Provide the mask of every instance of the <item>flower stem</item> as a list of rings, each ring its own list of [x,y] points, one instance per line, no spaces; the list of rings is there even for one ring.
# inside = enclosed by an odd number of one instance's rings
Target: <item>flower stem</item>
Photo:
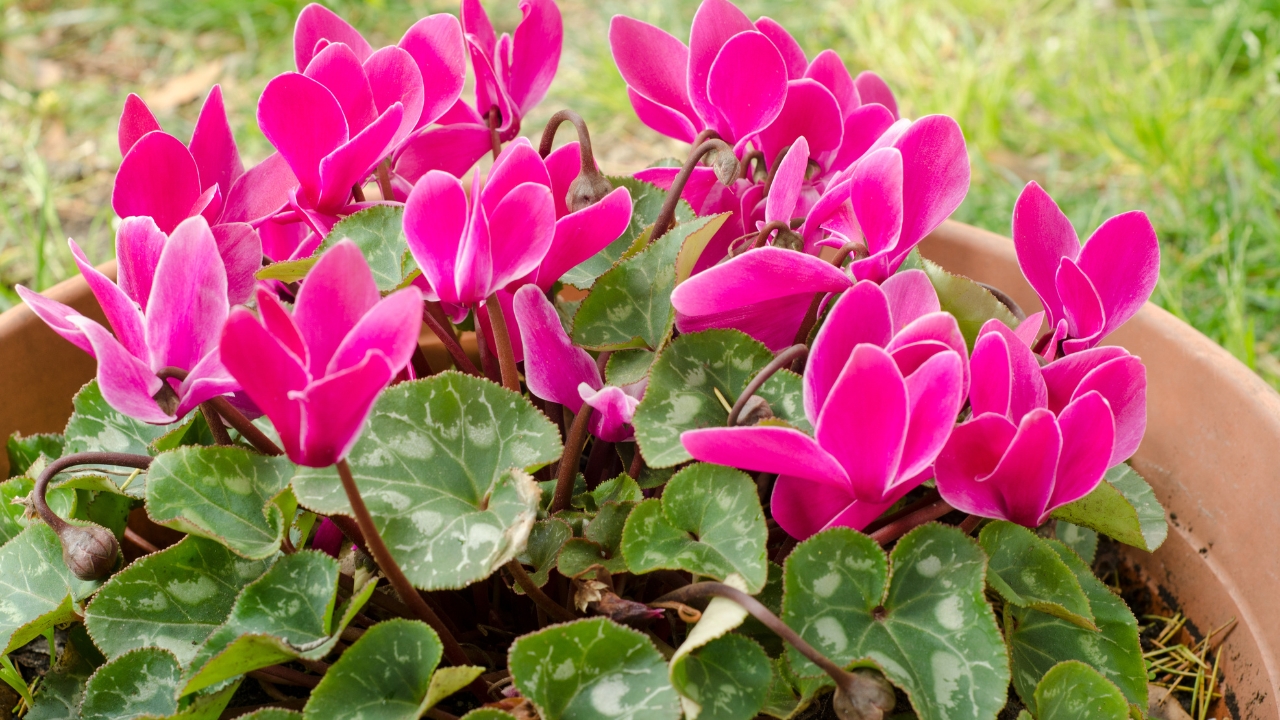
[[[517,393],[521,392],[520,381],[510,336],[504,313],[498,295],[495,293],[488,296],[485,303],[490,325],[494,336],[503,387]]]
[[[251,444],[263,454],[276,456],[284,454],[284,451],[261,430],[250,421],[223,396],[218,396],[208,401],[221,417],[247,440]]]
[[[645,466],[644,460],[639,447],[638,441],[635,446],[633,458],[629,466],[628,472],[628,476],[635,480],[639,481],[639,475],[642,473]]]
[[[429,305],[423,316],[423,321],[427,325],[446,348],[458,369],[470,375],[481,376],[480,371],[476,368],[459,343],[457,338],[440,321],[431,311],[432,309]]]
[[[767,197],[770,191],[779,166],[781,162],[789,151],[790,145],[781,149],[777,154],[773,162],[768,167],[763,189],[763,196]]]
[[[501,152],[501,139],[497,129],[501,124],[501,113],[496,105],[490,108],[487,114],[487,122],[490,132],[492,158],[496,160]]]
[[[394,190],[390,174],[390,158],[386,158],[380,163],[377,169],[377,181],[383,201],[394,201]]]
[[[150,456],[130,453],[108,452],[81,452],[65,456],[52,461],[47,465],[37,478],[31,495],[33,507],[44,522],[56,531],[67,525],[66,521],[55,514],[47,504],[46,497],[48,486],[53,477],[70,467],[81,465],[106,465],[135,468],[141,470],[146,470],[154,459]]]
[[[713,151],[732,153],[732,149],[725,143],[718,139],[709,139],[696,145],[670,186],[662,207],[654,225],[649,242],[656,241],[669,230],[674,221],[675,212],[684,188],[698,163],[705,155]]]
[[[475,323],[476,327],[475,335],[478,353],[485,378],[501,385],[501,374],[500,367],[496,363],[488,344],[487,338],[478,316],[479,304],[475,307],[476,319]]]
[[[353,199],[357,202],[365,202],[366,198],[363,191],[363,187],[358,183],[352,186],[352,193]]]
[[[768,239],[773,232],[778,232],[780,238],[782,233],[791,231],[790,223],[783,221],[771,221],[763,226],[758,232],[756,237],[750,248],[753,249],[760,248],[765,246]]]
[[[417,617],[432,627],[440,637],[446,658],[454,665],[465,665],[469,663],[465,652],[441,620],[418,593],[394,559],[373,523],[373,519],[364,503],[346,460],[341,458],[335,465],[358,526],[376,563],[386,576],[402,602],[412,610]]]
[[[575,615],[554,601],[542,591],[527,573],[518,560],[513,559],[507,563],[506,567],[517,583],[537,606],[558,622],[570,622],[577,619]]]
[[[781,369],[789,365],[795,360],[806,357],[809,351],[807,346],[803,344],[796,344],[782,351],[754,376],[741,393],[732,407],[728,417],[727,425],[731,427],[738,425],[738,419],[748,399],[753,396],[768,379]]]
[[[228,446],[233,444],[233,443],[219,414],[208,402],[200,403],[200,410],[210,430],[216,445],[223,446]]]
[[[63,561],[75,576],[82,580],[99,580],[107,577],[116,566],[119,556],[119,543],[110,531],[97,524],[71,525],[52,511],[47,504],[46,496],[49,483],[59,472],[76,465],[102,464],[146,469],[151,465],[152,457],[127,453],[101,452],[84,452],[69,455],[50,462],[39,475],[34,485],[31,503],[40,517],[55,533],[63,549]]]
[[[557,482],[554,495],[548,511],[552,515],[566,509],[569,504],[579,461],[588,431],[588,420],[593,410],[591,406],[584,403],[575,417],[568,434],[559,464]]]
[[[541,157],[545,159],[551,153],[555,134],[561,124],[566,121],[571,122],[577,130],[581,167],[578,175],[569,186],[566,199],[566,204],[571,212],[576,212],[599,202],[613,190],[612,184],[603,175],[597,167],[587,126],[581,117],[571,110],[566,109],[558,112],[548,121],[541,139],[539,151]]]
[[[955,509],[944,500],[939,498],[885,525],[869,534],[871,538],[884,545],[896,540],[915,528],[938,519]]]

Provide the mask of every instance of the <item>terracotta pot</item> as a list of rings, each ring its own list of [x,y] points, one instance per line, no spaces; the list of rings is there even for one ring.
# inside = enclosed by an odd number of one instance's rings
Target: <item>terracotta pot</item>
[[[1218,345],[1152,304],[1107,340],[1140,355],[1148,368],[1148,430],[1133,463],[1149,481],[1170,515],[1170,538],[1152,555],[1131,549],[1128,554],[1163,600],[1183,611],[1201,634],[1234,618],[1239,623],[1226,638],[1222,657],[1227,708],[1236,720],[1280,719],[1276,696],[1280,683],[1280,560],[1280,504],[1274,492],[1280,485],[1280,396]],[[49,330],[23,306],[0,315],[0,429],[0,434],[61,431],[70,412],[72,393],[93,376],[93,360]],[[1004,290],[1029,313],[1042,308],[1018,269],[1012,243],[1005,237],[949,221],[924,241],[920,252],[948,269]],[[46,293],[93,317],[102,317],[83,281],[79,276],[56,286]],[[422,343],[434,368],[447,364],[443,348],[430,336]],[[0,471],[7,470],[7,460],[0,456]]]

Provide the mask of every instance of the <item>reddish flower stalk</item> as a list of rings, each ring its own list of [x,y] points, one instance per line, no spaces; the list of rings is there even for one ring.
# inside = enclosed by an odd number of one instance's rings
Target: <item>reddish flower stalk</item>
[[[571,110],[566,109],[558,112],[550,119],[545,128],[540,142],[539,155],[545,160],[551,153],[555,134],[561,124],[566,121],[571,122],[577,131],[581,164],[579,174],[570,185],[567,200],[568,209],[575,212],[595,204],[612,192],[613,187],[598,169],[594,158],[590,136],[586,123],[579,115]]]
[[[445,347],[459,370],[471,375],[480,376],[481,374],[467,355],[452,332],[442,324],[433,311],[438,309],[438,303],[427,303],[423,318],[424,323],[428,326]]]
[[[915,528],[938,519],[955,509],[945,501],[940,498],[898,519],[887,524],[870,534],[871,538],[884,545],[896,540]]]
[[[505,388],[517,393],[521,393],[521,386],[509,332],[505,317],[497,295],[493,294],[486,299],[485,304],[494,335],[502,383]],[[479,332],[478,337],[483,334]]]
[[[559,463],[556,489],[548,511],[551,516],[567,508],[572,494],[573,486],[582,450],[586,440],[589,419],[593,409],[590,405],[584,404],[574,419],[565,442],[562,456]]]
[[[684,188],[700,160],[709,153],[714,151],[720,154],[718,158],[733,158],[732,148],[722,141],[713,138],[696,145],[672,183],[651,233],[650,242],[656,241],[669,230],[674,221],[675,211]],[[722,182],[729,178],[736,177],[738,170],[735,157],[733,173],[717,173]],[[717,171],[724,168],[718,166]]]

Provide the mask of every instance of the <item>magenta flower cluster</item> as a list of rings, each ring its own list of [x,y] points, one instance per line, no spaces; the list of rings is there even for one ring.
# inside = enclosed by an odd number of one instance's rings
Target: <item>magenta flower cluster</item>
[[[532,396],[590,416],[589,431],[602,442],[630,442],[649,379],[618,387],[605,383],[603,359],[574,344],[553,301],[564,275],[625,234],[633,220],[632,194],[621,186],[583,206],[570,198],[572,185],[595,161],[577,141],[542,153],[521,133],[523,121],[548,92],[559,62],[564,29],[554,0],[520,0],[522,18],[512,34],[498,35],[478,0],[463,0],[459,15],[428,15],[408,29],[397,44],[375,49],[353,26],[320,5],[308,5],[296,20],[293,70],[274,77],[261,92],[256,121],[276,152],[246,171],[216,85],[210,92],[188,143],[165,132],[140,97],[127,98],[117,134],[123,158],[111,200],[118,216],[116,282],[96,270],[72,241],[75,260],[105,312],[109,328],[22,287],[19,294],[51,328],[98,359],[98,384],[111,407],[147,423],[169,423],[220,395],[268,418],[292,462],[322,468],[344,459],[381,392],[398,378],[410,378],[424,312],[460,324],[471,314],[483,345],[491,349],[507,341]],[[964,136],[955,120],[940,114],[904,119],[889,86],[874,72],[852,73],[832,49],[813,56],[773,18],[751,20],[727,0],[703,0],[686,43],[647,22],[616,16],[607,38],[636,115],[649,128],[682,142],[724,142],[737,174],[726,178],[724,157],[691,170],[655,166],[634,177],[680,195],[698,216],[728,214],[670,298],[677,333],[726,328],[742,331],[775,352],[807,339],[808,328],[819,322],[803,374],[803,406],[812,434],[779,422],[686,430],[681,442],[694,459],[777,475],[770,509],[779,526],[798,539],[837,525],[862,529],[927,480],[957,510],[1032,526],[1096,488],[1106,471],[1134,454],[1146,428],[1146,377],[1141,360],[1104,341],[1148,300],[1159,274],[1159,242],[1143,212],[1111,217],[1084,243],[1047,193],[1031,182],[1016,201],[1011,228],[1020,266],[1045,308],[1014,329],[992,319],[969,341],[922,269],[901,269],[913,249],[961,204],[971,179]],[[420,273],[384,298],[358,246],[333,231],[344,218],[378,204],[402,209],[407,254]],[[255,280],[263,263],[317,258],[300,284]],[[470,65],[475,97],[462,98]]]

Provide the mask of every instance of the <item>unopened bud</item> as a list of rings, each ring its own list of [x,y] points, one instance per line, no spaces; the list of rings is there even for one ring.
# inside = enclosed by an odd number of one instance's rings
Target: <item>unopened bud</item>
[[[161,388],[153,397],[159,406],[161,410],[170,415],[175,415],[180,402],[178,395],[169,383],[167,379],[162,379],[162,384]]]
[[[880,673],[870,670],[857,670],[847,675],[845,682],[839,682],[833,696],[833,712],[841,720],[883,720],[893,709],[896,703],[896,698],[892,686]]]
[[[746,401],[737,419],[737,426],[753,426],[764,420],[775,417],[768,402],[759,395],[752,395]]]
[[[741,171],[740,163],[730,148],[727,145],[708,154],[707,159],[709,165],[713,168],[718,180],[722,185],[730,186],[739,178]]]
[[[803,252],[805,243],[803,237],[791,230],[787,229],[779,230],[773,241],[772,246],[777,248]]]
[[[115,568],[119,550],[118,542],[110,531],[100,526],[92,524],[81,526],[64,523],[57,531],[58,536],[63,548],[63,560],[75,576],[82,580],[98,580],[107,577]]]
[[[601,592],[601,597],[590,606],[593,611],[618,623],[635,627],[642,627],[657,619],[662,617],[664,613],[661,609],[651,608],[645,604],[625,599],[608,590]]]
[[[602,174],[596,173],[580,173],[570,184],[566,199],[566,203],[570,212],[576,212],[591,206],[599,202],[613,190],[612,186]]]

